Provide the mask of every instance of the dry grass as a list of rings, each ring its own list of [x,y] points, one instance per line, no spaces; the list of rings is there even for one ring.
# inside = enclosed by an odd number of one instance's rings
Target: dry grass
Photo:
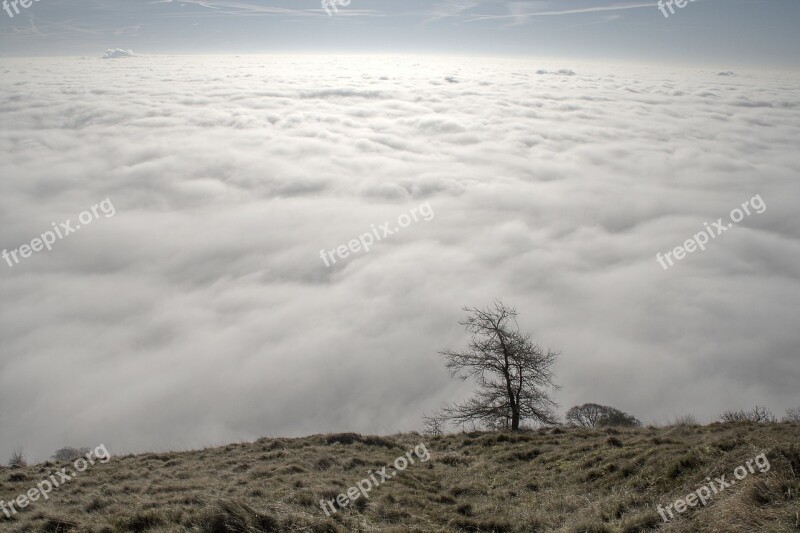
[[[434,437],[405,434],[381,438],[325,435],[298,439],[269,439],[201,451],[116,457],[106,464],[99,464],[51,493],[51,500],[35,502],[10,521],[0,513],[0,532],[98,533],[183,532],[213,533],[300,532],[326,533],[380,531],[393,532],[622,532],[663,531],[685,533],[700,531],[734,533],[800,531],[797,494],[800,489],[800,430],[799,424],[758,424],[746,422],[705,426],[687,425],[659,428],[593,430],[561,428],[521,433],[465,433]],[[772,467],[767,474],[755,474],[719,494],[707,507],[691,509],[669,524],[663,524],[655,510],[656,504],[668,504],[703,485],[705,477],[728,474],[765,449]],[[433,458],[427,463],[417,463],[371,492],[371,498],[327,518],[319,507],[319,499],[333,497],[366,476],[368,470],[387,465],[420,442],[425,442]],[[18,469],[0,469],[0,499],[9,500],[30,490],[53,466],[37,465]]]

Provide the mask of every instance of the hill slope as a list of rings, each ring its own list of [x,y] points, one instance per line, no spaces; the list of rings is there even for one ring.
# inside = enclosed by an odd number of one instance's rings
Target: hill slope
[[[800,425],[739,423],[624,430],[546,429],[521,433],[465,433],[431,437],[411,433],[382,438],[348,434],[315,436],[297,439],[267,439],[200,451],[115,457],[105,464],[97,463],[50,493],[48,501],[35,501],[8,520],[0,511],[0,531],[61,533],[186,532],[212,533],[289,531],[324,532],[370,531],[479,532],[673,532],[800,532]],[[52,471],[73,467],[71,463],[0,469],[0,499],[8,502],[32,489]],[[724,475],[706,507],[696,504],[665,523],[655,508],[671,504]],[[376,481],[367,494],[349,502],[337,495],[369,478]],[[395,471],[395,460],[402,456],[409,465],[401,472]],[[738,482],[734,473],[741,466],[746,474]],[[324,512],[319,503],[322,498],[329,501]],[[386,465],[385,478],[377,472]]]

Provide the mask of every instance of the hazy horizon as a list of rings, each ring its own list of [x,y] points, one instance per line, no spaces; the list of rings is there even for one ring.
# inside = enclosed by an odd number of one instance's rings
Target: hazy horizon
[[[626,61],[708,66],[726,70],[732,68],[799,68],[800,37],[795,27],[800,19],[800,3],[789,0],[692,0],[665,19],[656,1],[560,0],[499,0],[431,1],[352,0],[348,6],[338,5],[330,17],[316,0],[194,0],[133,3],[122,0],[38,0],[10,18],[0,9],[0,52],[3,56],[98,55],[108,48],[132,49],[140,54],[229,54],[298,53],[443,54],[511,57],[570,58],[574,60]]]

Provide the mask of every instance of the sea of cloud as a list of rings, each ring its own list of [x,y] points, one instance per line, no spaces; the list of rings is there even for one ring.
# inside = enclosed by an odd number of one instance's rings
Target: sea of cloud
[[[655,424],[688,412],[708,421],[726,409],[765,404],[777,411],[800,404],[800,331],[796,324],[800,295],[800,150],[800,75],[788,73],[727,72],[551,62],[417,57],[132,57],[114,59],[4,59],[0,65],[0,248],[13,249],[108,197],[117,211],[11,268],[0,262],[0,455],[20,446],[42,459],[61,446],[106,443],[112,451],[188,448],[262,436],[351,430],[378,434],[419,428],[422,414],[469,393],[470,385],[450,379],[436,351],[465,344],[460,307],[488,305],[496,296],[519,308],[520,325],[544,345],[562,352],[557,372],[561,410],[582,402],[608,403]],[[758,193],[768,206],[666,272],[655,259]],[[327,269],[318,255],[428,201],[435,215]]]

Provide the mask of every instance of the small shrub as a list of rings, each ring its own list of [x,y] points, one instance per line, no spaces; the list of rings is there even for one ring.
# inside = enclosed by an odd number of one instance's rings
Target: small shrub
[[[70,462],[80,458],[85,457],[92,451],[88,448],[78,448],[66,447],[58,450],[51,456],[51,459],[56,462]]]
[[[721,416],[721,420],[724,422],[742,422],[746,421],[758,423],[772,423],[777,421],[776,417],[765,407],[756,406],[752,411],[746,411],[742,410],[736,411],[725,411]]]
[[[10,459],[9,458],[8,466],[12,468],[23,468],[28,466],[27,458],[25,456],[21,448],[14,451]]]
[[[679,416],[674,419],[671,425],[680,427],[683,426],[690,426],[699,425],[697,419],[692,415],[682,415],[684,416]]]
[[[800,423],[800,407],[797,408],[787,409],[786,414],[781,421],[796,423]]]
[[[8,480],[11,482],[21,482],[28,481],[31,479],[25,474],[20,472],[10,473]]]

